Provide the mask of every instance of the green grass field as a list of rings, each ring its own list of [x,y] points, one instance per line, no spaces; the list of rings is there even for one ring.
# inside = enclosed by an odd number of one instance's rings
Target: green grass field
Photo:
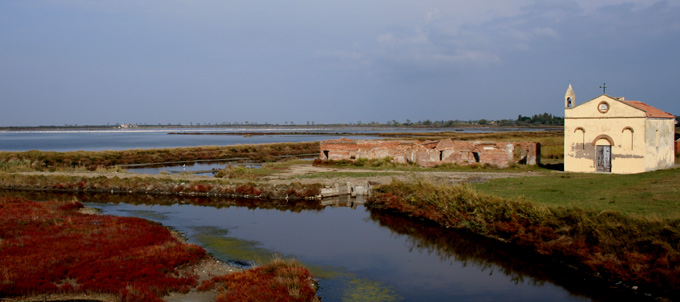
[[[641,216],[676,219],[680,219],[680,168],[628,175],[596,174],[566,173],[548,173],[539,177],[505,178],[474,185],[475,190],[503,197],[515,198],[522,196],[527,200],[535,202],[552,207],[575,207],[598,211],[612,211],[633,216]]]

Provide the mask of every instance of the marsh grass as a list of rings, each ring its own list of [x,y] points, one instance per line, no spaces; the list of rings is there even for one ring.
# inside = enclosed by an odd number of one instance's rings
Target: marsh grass
[[[313,165],[321,167],[333,167],[349,169],[356,169],[382,171],[424,172],[476,172],[480,171],[489,172],[501,172],[548,171],[547,169],[534,165],[530,166],[517,164],[512,164],[507,168],[499,168],[489,164],[481,164],[463,165],[446,163],[432,167],[425,167],[414,164],[403,164],[392,162],[390,157],[378,159],[367,159],[361,158],[353,161],[349,160],[324,160],[318,159],[314,160]]]
[[[322,185],[318,183],[309,183],[291,182],[285,185],[273,185],[246,180],[207,178],[194,181],[189,181],[175,178],[153,177],[110,177],[104,176],[86,177],[73,175],[55,174],[40,175],[13,173],[0,173],[0,188],[5,188],[13,190],[56,192],[65,192],[95,194],[104,193],[144,196],[191,196],[243,198],[261,198],[278,206],[275,200],[287,198],[287,208],[299,211],[298,207],[318,207],[318,201],[314,200],[320,193]],[[301,201],[298,205],[294,200]]]
[[[297,143],[285,143],[250,145],[220,146],[207,146],[184,148],[154,149],[140,149],[116,151],[83,151],[61,152],[32,150],[23,152],[0,152],[0,171],[13,172],[22,170],[39,171],[50,171],[80,169],[86,169],[92,171],[102,167],[113,167],[119,165],[165,163],[204,160],[246,159],[251,161],[270,162],[277,161],[283,156],[295,156],[319,153],[319,142],[299,142]]]
[[[647,290],[654,291],[677,298],[680,288],[680,219],[663,219],[656,217],[633,216],[605,210],[592,210],[573,207],[547,206],[520,198],[507,198],[476,192],[471,185],[437,185],[421,181],[407,182],[394,181],[390,184],[378,187],[366,205],[374,210],[396,213],[436,223],[444,227],[471,232],[530,249],[540,254],[547,255],[592,275],[629,284],[636,284]]]
[[[551,207],[580,208],[595,211],[609,211],[634,216],[680,219],[680,168],[675,168],[644,173],[623,175],[582,173],[551,173],[539,178],[533,177],[508,178],[492,180],[488,182],[473,185],[478,191],[508,198],[522,198]]]
[[[227,165],[226,167],[217,171],[214,175],[217,178],[245,179],[253,180],[258,177],[259,173],[259,169],[246,167],[237,165]]]
[[[251,180],[284,172],[292,166],[303,164],[308,164],[311,162],[294,158],[290,158],[275,162],[271,162],[263,163],[260,168],[251,168],[238,165],[228,165],[223,169],[219,169],[214,175],[215,177],[220,178],[243,179]]]

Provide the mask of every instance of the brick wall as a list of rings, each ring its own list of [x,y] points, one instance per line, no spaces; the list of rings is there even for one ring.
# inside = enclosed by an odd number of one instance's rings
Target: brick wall
[[[540,163],[540,144],[532,142],[493,142],[471,141],[453,141],[449,139],[425,142],[398,140],[354,140],[342,138],[338,140],[328,140],[321,142],[320,158],[326,160],[353,160],[361,158],[372,159],[378,159],[390,157],[397,163],[413,163],[423,166],[434,166],[447,163],[468,165],[475,164],[486,164],[499,167],[507,167],[513,163],[535,165]]]

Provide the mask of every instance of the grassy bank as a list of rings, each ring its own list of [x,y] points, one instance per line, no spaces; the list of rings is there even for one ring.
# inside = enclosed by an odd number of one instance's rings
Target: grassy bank
[[[83,205],[76,202],[38,202],[13,198],[0,198],[0,297],[15,297],[31,295],[66,294],[80,293],[93,294],[112,294],[123,301],[162,301],[161,297],[171,292],[186,293],[190,291],[210,289],[205,284],[215,285],[215,280],[230,280],[223,293],[229,301],[252,301],[254,285],[267,287],[268,301],[314,301],[316,291],[308,271],[297,263],[278,260],[259,268],[233,275],[219,276],[200,284],[197,275],[184,272],[182,268],[195,264],[208,256],[205,250],[198,246],[180,242],[166,227],[138,218],[83,214],[78,211]]]
[[[317,167],[322,167],[365,170],[384,171],[421,172],[515,172],[538,171],[547,172],[548,170],[539,166],[531,165],[512,164],[507,168],[501,168],[487,164],[470,164],[472,165],[447,163],[431,167],[426,167],[413,163],[404,164],[393,162],[391,156],[378,159],[369,159],[361,158],[354,160],[327,160],[315,159],[312,164]]]
[[[669,219],[634,217],[610,211],[597,211],[573,207],[547,206],[519,199],[505,198],[476,192],[470,185],[444,186],[421,182],[396,182],[379,187],[369,200],[368,207],[374,210],[401,215],[436,223],[442,227],[472,232],[518,246],[555,259],[590,275],[636,287],[642,292],[655,292],[661,295],[676,298],[680,297],[680,219]]]
[[[595,211],[608,211],[633,216],[653,217],[673,219],[680,219],[680,168],[661,170],[646,173],[623,175],[612,174],[572,173],[549,173],[540,178],[512,178],[498,179],[485,183],[475,184],[474,188],[481,192],[512,199],[521,198],[550,207],[559,207],[578,208]]]
[[[265,200],[314,200],[319,194],[323,186],[317,183],[307,184],[292,182],[285,185],[276,185],[239,181],[234,182],[220,179],[206,179],[198,181],[186,181],[181,179],[158,177],[131,177],[81,176],[50,173],[46,175],[34,174],[6,173],[0,173],[0,188],[8,190],[25,191],[88,193],[109,193],[113,194],[163,196],[171,195],[191,197],[193,196],[241,198],[253,198]]]

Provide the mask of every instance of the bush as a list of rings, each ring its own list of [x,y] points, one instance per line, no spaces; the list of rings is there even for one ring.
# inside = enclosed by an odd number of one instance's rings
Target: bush
[[[217,302],[236,301],[286,301],[295,302],[320,301],[316,295],[316,286],[312,279],[308,270],[300,265],[296,260],[287,261],[279,259],[274,259],[267,265],[249,270],[215,278],[204,282],[198,289],[205,290],[216,288],[220,294],[217,298]]]

